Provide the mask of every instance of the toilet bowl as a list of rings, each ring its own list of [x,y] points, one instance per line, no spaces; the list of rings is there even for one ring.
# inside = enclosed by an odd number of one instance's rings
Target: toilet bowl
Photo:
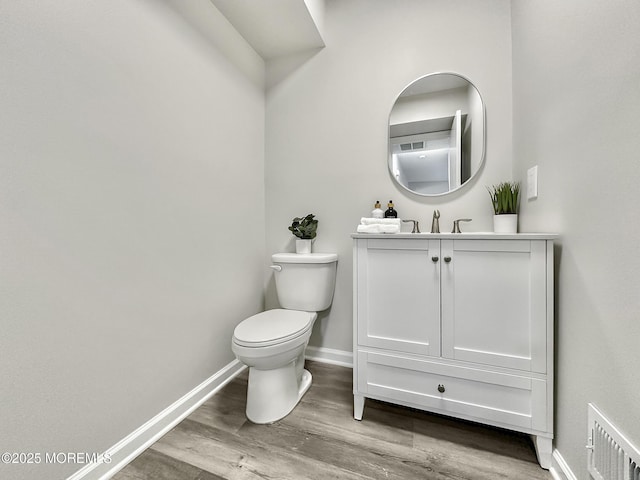
[[[259,424],[272,423],[286,416],[293,410],[312,383],[311,373],[304,369],[305,352],[318,311],[325,310],[330,306],[333,296],[337,258],[337,254],[274,254],[272,258],[279,301],[283,308],[270,310],[256,314],[244,320],[235,328],[232,340],[232,350],[237,358],[249,367],[246,413],[248,419]]]
[[[309,312],[279,309],[274,309],[257,314],[243,321],[234,331],[232,349],[237,358],[249,367],[246,413],[248,419],[255,423],[271,423],[285,417],[297,404],[311,384],[311,375],[304,367],[304,354],[317,314]]]

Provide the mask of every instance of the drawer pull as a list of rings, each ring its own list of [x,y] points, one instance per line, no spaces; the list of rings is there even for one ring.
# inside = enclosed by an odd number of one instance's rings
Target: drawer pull
[[[451,262],[452,258],[449,256],[445,256],[444,259],[445,262],[447,263]]]
[[[437,256],[432,256],[431,259],[434,263],[437,263],[439,259],[439,257]]]
[[[438,386],[438,390],[440,393],[444,393],[445,392],[445,388],[444,385],[440,384]]]

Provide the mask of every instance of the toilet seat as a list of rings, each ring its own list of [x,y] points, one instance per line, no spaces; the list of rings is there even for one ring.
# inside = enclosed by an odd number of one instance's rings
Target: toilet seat
[[[236,326],[233,337],[233,341],[238,345],[249,347],[262,347],[280,344],[294,339],[303,335],[309,331],[312,327],[317,315],[315,312],[279,309],[273,309],[252,316],[246,319]]]

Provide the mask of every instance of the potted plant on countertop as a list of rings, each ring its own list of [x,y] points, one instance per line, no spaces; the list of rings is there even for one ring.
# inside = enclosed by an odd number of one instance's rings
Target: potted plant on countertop
[[[487,188],[490,195],[494,212],[494,233],[517,233],[517,227],[519,204],[520,185],[519,182],[503,182]]]
[[[313,214],[307,214],[306,216],[294,218],[291,225],[288,229],[290,231],[297,237],[296,244],[296,253],[311,253],[311,242],[316,236],[318,221]]]

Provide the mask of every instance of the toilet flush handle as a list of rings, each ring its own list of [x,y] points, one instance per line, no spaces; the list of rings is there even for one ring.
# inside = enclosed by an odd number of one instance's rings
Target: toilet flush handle
[[[282,267],[279,265],[270,265],[270,268],[276,271],[278,271],[278,272],[282,270]]]

